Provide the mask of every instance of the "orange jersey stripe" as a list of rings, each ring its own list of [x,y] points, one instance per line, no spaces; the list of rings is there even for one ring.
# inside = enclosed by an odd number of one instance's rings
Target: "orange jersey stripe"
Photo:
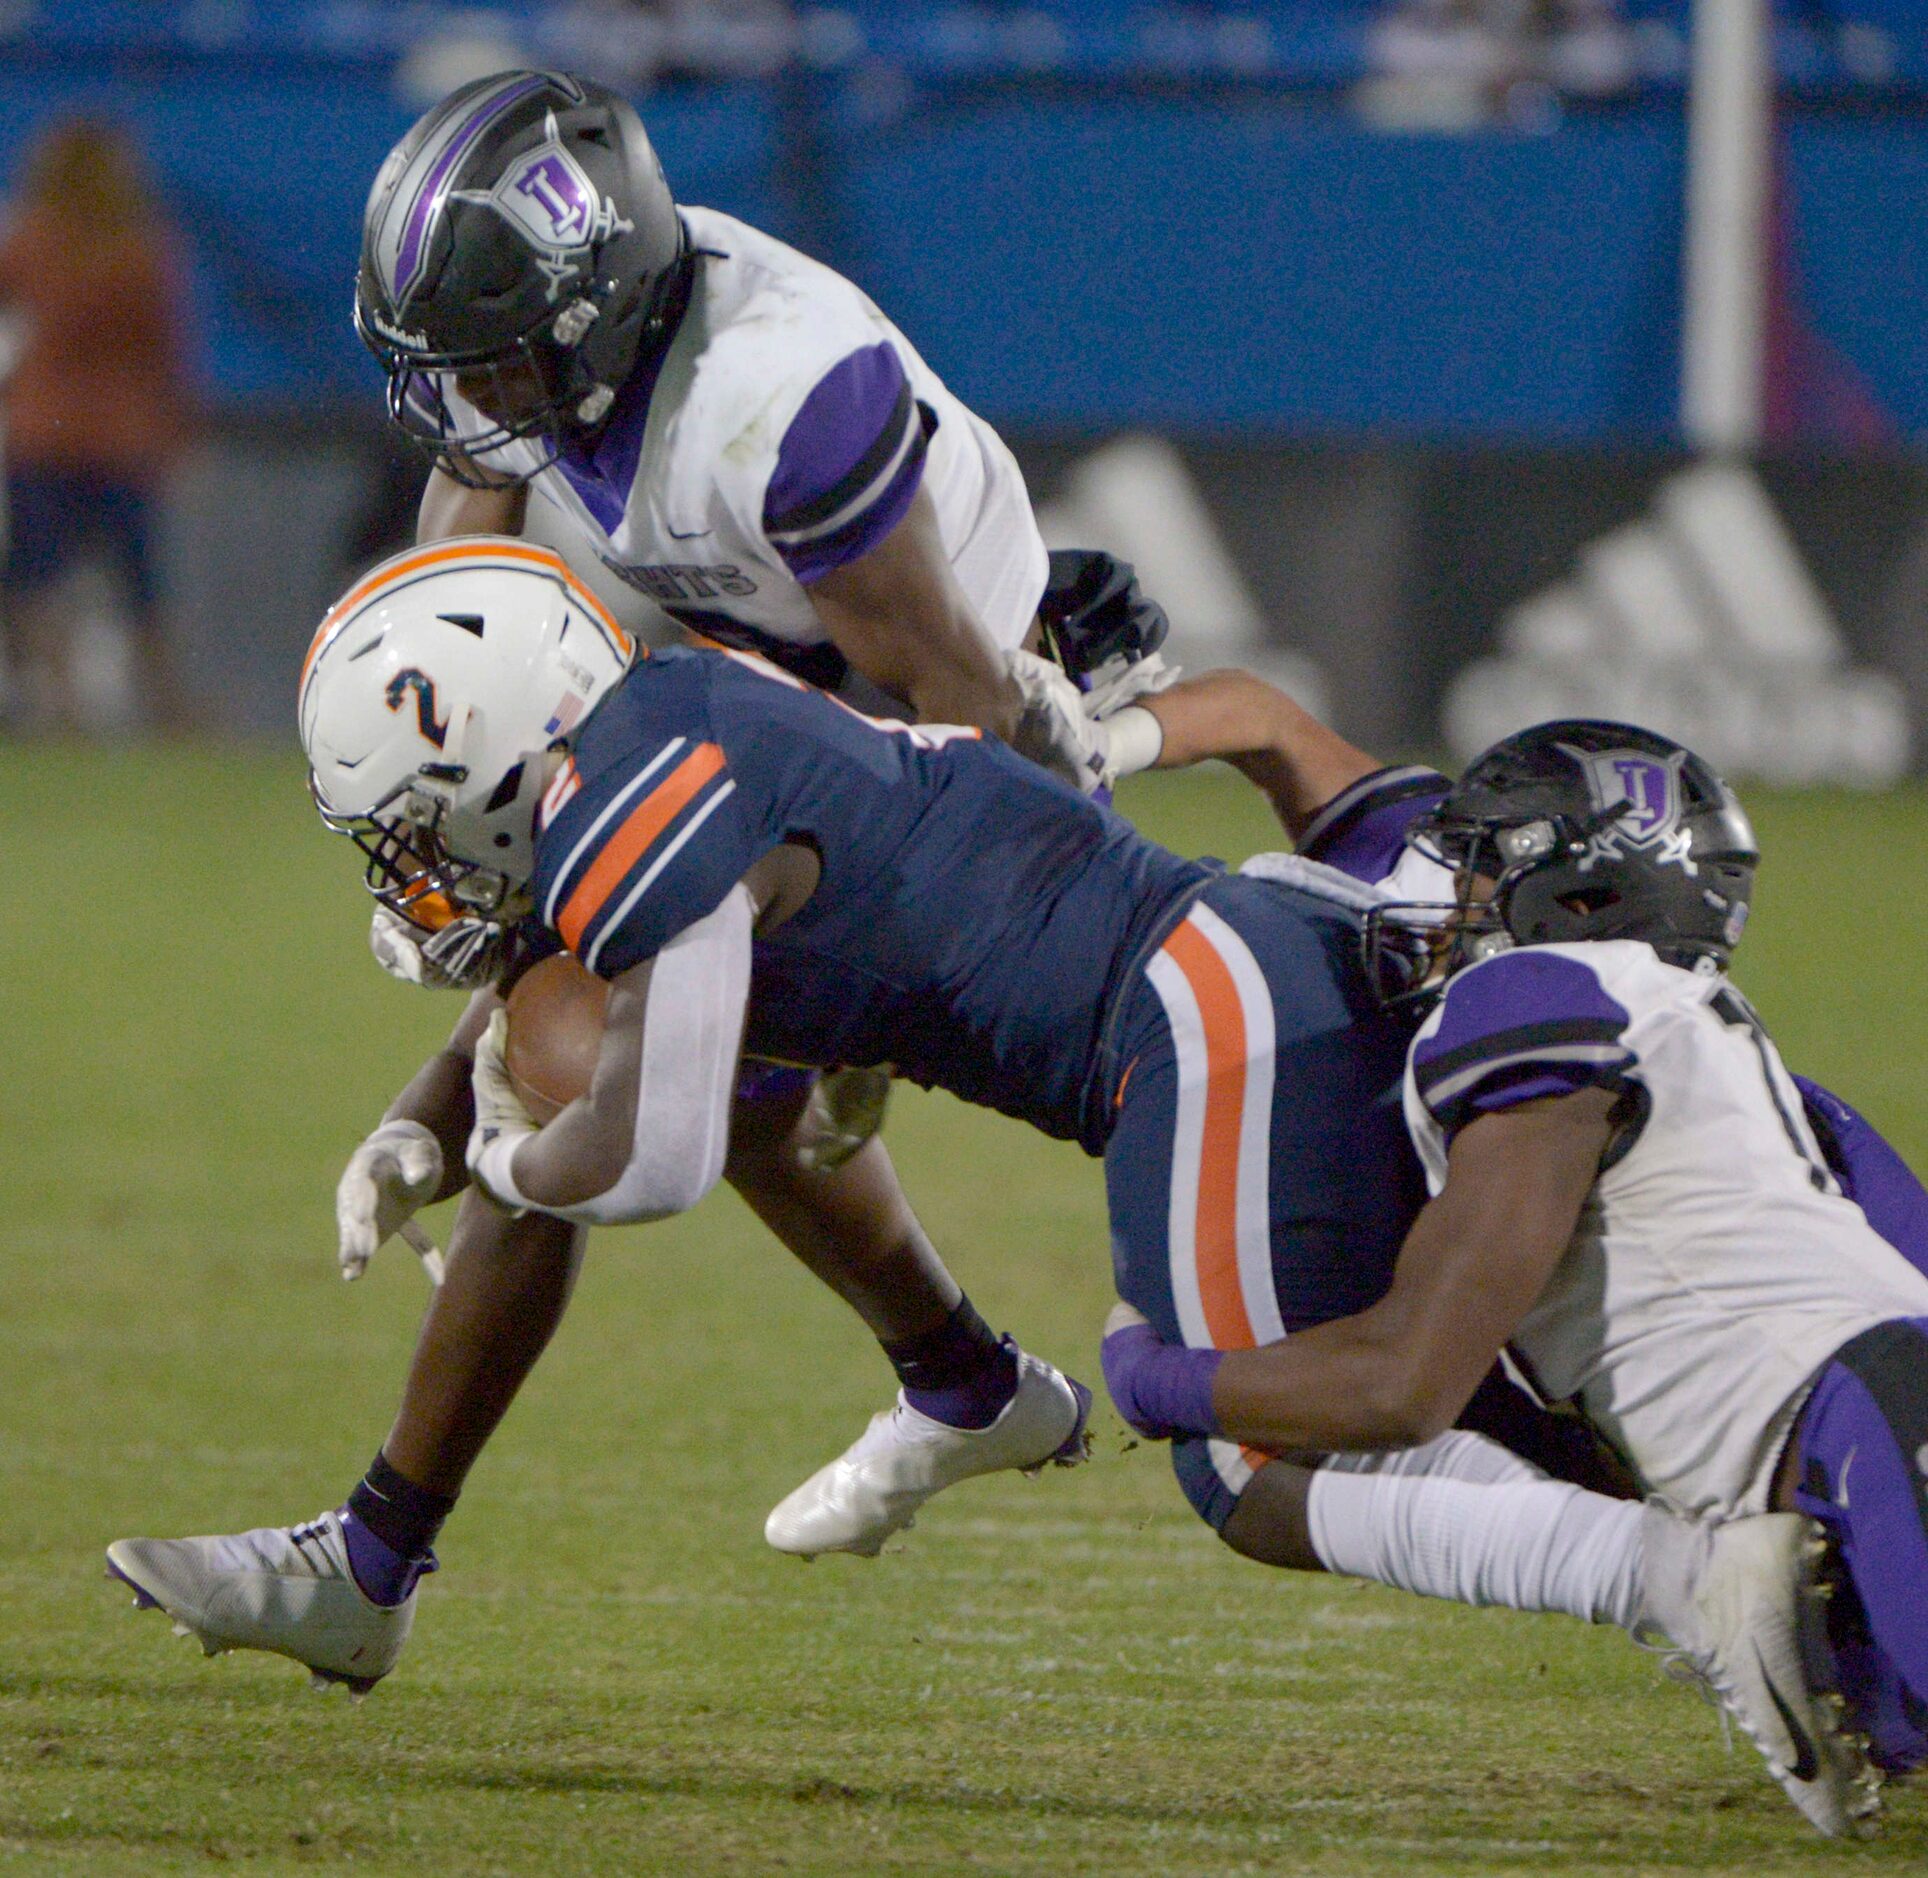
[[[572,952],[578,951],[585,931],[620,883],[683,807],[726,765],[723,753],[718,745],[700,743],[634,808],[604,845],[566,901],[557,922],[562,939]]]
[[[633,656],[634,644],[597,597],[553,551],[520,543],[492,540],[484,546],[469,538],[425,547],[424,551],[384,565],[344,596],[325,616],[315,634],[303,663],[298,690],[304,689],[311,669],[325,643],[367,602],[388,585],[438,565],[462,559],[526,561],[559,574],[572,596],[595,616],[612,637],[625,658]]]
[[[1237,1236],[1238,1169],[1245,1087],[1246,1031],[1242,1005],[1231,972],[1210,943],[1189,919],[1173,932],[1162,947],[1183,973],[1199,1006],[1206,1042],[1207,1084],[1194,1242],[1201,1302],[1212,1345],[1221,1349],[1250,1348],[1257,1342],[1245,1301],[1239,1266]]]

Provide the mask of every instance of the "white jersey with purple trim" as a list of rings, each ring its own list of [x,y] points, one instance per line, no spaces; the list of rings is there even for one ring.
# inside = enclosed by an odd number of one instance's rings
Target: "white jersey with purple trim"
[[[995,643],[1012,649],[1032,626],[1048,561],[1018,464],[996,433],[948,390],[896,327],[851,282],[772,238],[715,210],[680,210],[698,260],[690,305],[659,367],[625,384],[591,454],[570,453],[534,477],[532,489],[556,507],[612,572],[693,630],[775,656],[828,643],[807,585],[872,548],[898,523],[920,484],[930,492],[946,552],[960,585]],[[490,452],[487,462],[520,472],[536,468],[546,447],[524,440]],[[447,396],[465,435],[488,428],[448,387]]]
[[[1815,1373],[1854,1334],[1890,1318],[1928,1315],[1928,1279],[1908,1264],[1841,1192],[1804,1113],[1802,1097],[1752,1010],[1724,976],[1673,967],[1642,942],[1604,941],[1511,950],[1457,974],[1411,1045],[1404,1093],[1408,1126],[1434,1193],[1445,1183],[1448,1150],[1457,1130],[1482,1112],[1596,1085],[1620,1091],[1616,1132],[1574,1238],[1509,1348],[1546,1400],[1574,1400],[1650,1488],[1692,1512],[1754,1513],[1766,1510],[1778,1453]]]

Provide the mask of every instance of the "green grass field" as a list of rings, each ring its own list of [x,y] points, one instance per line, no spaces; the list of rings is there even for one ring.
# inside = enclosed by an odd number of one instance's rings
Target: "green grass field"
[[[1101,1412],[1095,1463],[1074,1474],[968,1482],[880,1561],[781,1559],[761,1542],[764,1511],[888,1399],[889,1372],[859,1329],[723,1194],[685,1220],[603,1239],[560,1338],[469,1485],[401,1669],[358,1709],[276,1658],[202,1658],[100,1576],[108,1538],[290,1522],[339,1501],[381,1439],[425,1293],[414,1259],[396,1247],[352,1290],[334,1275],[331,1194],[341,1160],[454,1013],[453,1003],[389,983],[368,958],[350,854],[314,825],[294,762],[247,752],[87,753],[0,748],[0,838],[11,875],[0,931],[7,1125],[0,1133],[0,1869],[145,1873],[234,1864],[255,1872],[534,1873],[1538,1873],[1918,1871],[1928,1859],[1928,1791],[1893,1794],[1883,1842],[1835,1847],[1813,1839],[1744,1746],[1726,1754],[1715,1718],[1616,1634],[1267,1572],[1225,1554],[1182,1505],[1163,1460]],[[1928,797],[1767,797],[1756,805],[1770,858],[1741,973],[1792,1060],[1862,1102],[1917,1159],[1928,1156],[1927,1015],[1917,909],[1928,845]],[[889,1135],[912,1196],[987,1315],[1090,1378],[1109,1286],[1097,1166],[1006,1121],[914,1095],[895,1105]],[[1237,857],[1270,843],[1265,813],[1233,778],[1210,774],[1145,784],[1128,805],[1175,845]]]

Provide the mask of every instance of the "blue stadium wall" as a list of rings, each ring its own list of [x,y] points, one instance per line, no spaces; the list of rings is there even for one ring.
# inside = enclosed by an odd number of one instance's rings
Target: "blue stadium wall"
[[[1683,138],[1679,96],[1572,116],[1553,134],[1391,135],[1362,130],[1341,108],[1235,89],[1193,96],[992,87],[913,93],[878,106],[856,89],[819,82],[666,88],[643,105],[679,195],[732,211],[797,241],[858,278],[970,401],[1013,431],[1088,433],[1144,424],[1188,434],[1662,445],[1675,435]],[[348,326],[358,218],[369,177],[412,114],[368,74],[238,58],[79,62],[15,49],[0,56],[0,175],[51,115],[105,109],[136,127],[190,241],[206,373],[220,403],[257,409],[373,401],[377,383]],[[1805,298],[1818,324],[1912,440],[1928,436],[1922,312],[1928,301],[1928,116],[1901,113],[1794,117],[1785,140]]]

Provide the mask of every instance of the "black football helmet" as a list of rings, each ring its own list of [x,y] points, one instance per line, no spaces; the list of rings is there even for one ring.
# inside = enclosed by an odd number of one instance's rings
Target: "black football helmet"
[[[556,72],[509,71],[465,85],[424,116],[384,161],[366,206],[355,310],[356,328],[387,371],[389,417],[466,484],[497,487],[527,480],[536,470],[511,471],[489,460],[507,442],[527,436],[545,440],[544,464],[570,439],[595,432],[631,372],[668,345],[687,300],[693,260],[659,161],[631,105],[604,87]],[[459,377],[464,395],[492,427],[481,435],[460,436],[447,400],[451,380]]]
[[[1473,761],[1446,799],[1408,833],[1409,844],[1455,870],[1458,896],[1442,924],[1442,908],[1381,907],[1368,918],[1368,965],[1375,983],[1392,999],[1435,989],[1462,966],[1510,946],[1606,939],[1642,940],[1676,966],[1725,968],[1746,922],[1760,852],[1738,798],[1708,764],[1676,742],[1643,728],[1599,720],[1563,720],[1536,726],[1501,741]]]

